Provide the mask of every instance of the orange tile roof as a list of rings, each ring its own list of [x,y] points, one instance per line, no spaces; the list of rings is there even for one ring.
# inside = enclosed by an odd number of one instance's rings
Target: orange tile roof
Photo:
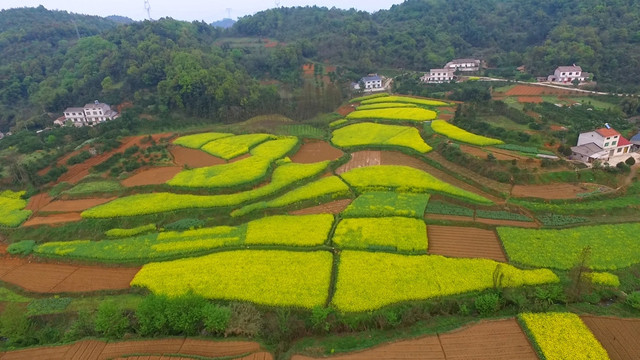
[[[617,131],[611,128],[609,129],[605,128],[602,128],[595,130],[597,133],[604,137],[608,137],[618,135],[620,135],[621,134]]]

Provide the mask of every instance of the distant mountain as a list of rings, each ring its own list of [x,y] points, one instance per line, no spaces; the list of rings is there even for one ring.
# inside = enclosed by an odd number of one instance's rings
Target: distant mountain
[[[235,20],[228,18],[224,18],[224,19],[216,21],[212,23],[211,22],[211,26],[223,28],[229,28],[233,26],[236,22]]]
[[[130,24],[136,22],[132,19],[127,17],[116,15],[110,15],[112,16],[107,16],[106,19],[108,19],[120,24]]]

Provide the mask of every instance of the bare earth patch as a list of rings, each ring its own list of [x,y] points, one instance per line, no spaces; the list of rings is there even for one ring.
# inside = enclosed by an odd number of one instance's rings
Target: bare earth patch
[[[48,193],[44,192],[33,196],[29,199],[27,205],[24,209],[31,210],[34,212],[34,213],[38,211],[43,207],[51,202],[52,200]]]
[[[582,319],[607,351],[612,360],[625,360],[640,359],[640,319],[625,319],[608,317],[582,316]]]
[[[54,225],[71,222],[82,221],[81,212],[69,212],[67,213],[54,214],[47,216],[38,216],[32,217],[22,224],[22,226],[50,225]]]
[[[507,260],[499,240],[494,231],[487,230],[470,227],[457,227],[449,226],[427,225],[428,251],[431,254],[441,255],[450,257],[469,258],[480,258],[491,259],[502,262],[506,262]]]
[[[351,199],[344,199],[340,200],[336,200],[328,203],[315,206],[293,211],[288,214],[295,215],[300,215],[323,214],[337,214],[343,211],[353,200]]]
[[[425,216],[426,219],[441,220],[453,221],[462,222],[470,222],[501,226],[523,227],[526,228],[536,228],[541,227],[536,222],[520,221],[513,220],[491,219],[482,218],[476,217],[477,218],[472,217],[451,215],[435,214],[427,213]]]
[[[121,181],[122,185],[129,187],[137,186],[152,185],[163,184],[171,179],[183,169],[177,166],[175,167],[164,167],[150,168],[138,171],[133,175]]]
[[[201,150],[188,148],[174,145],[168,147],[175,164],[180,167],[187,166],[193,168],[210,166],[223,164],[227,163],[224,159],[213,156]]]
[[[350,170],[357,168],[377,165],[381,165],[381,151],[359,151],[351,154],[352,157],[350,161],[336,169],[335,173],[339,175]]]
[[[548,95],[560,95],[577,94],[581,94],[580,92],[569,90],[571,89],[562,89],[543,86],[533,85],[521,85],[519,84],[508,90],[505,94],[507,96],[537,96],[545,94]]]
[[[47,212],[80,212],[95,206],[100,205],[115,199],[115,197],[110,197],[108,198],[95,198],[72,200],[57,200],[50,203],[40,209],[40,211]]]
[[[303,144],[298,151],[298,152],[291,157],[292,162],[299,163],[313,163],[328,160],[332,161],[341,157],[344,153],[340,150],[332,146],[328,143],[324,141],[310,141]]]
[[[558,184],[534,185],[515,185],[512,190],[512,196],[517,197],[530,197],[546,199],[570,199],[579,198],[578,194],[583,194],[595,191],[598,187],[604,192],[612,190],[604,185],[592,184],[572,184],[560,183]]]

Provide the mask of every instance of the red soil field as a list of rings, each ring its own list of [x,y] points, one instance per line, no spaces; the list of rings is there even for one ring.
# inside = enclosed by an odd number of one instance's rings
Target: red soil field
[[[594,191],[594,187],[603,189],[605,191],[610,191],[613,190],[603,185],[587,184],[574,184],[560,183],[558,184],[536,185],[515,185],[512,190],[512,196],[517,197],[530,197],[546,199],[570,199],[577,198],[579,194],[588,193]]]
[[[536,96],[519,96],[518,98],[518,102],[521,103],[541,103],[545,100],[542,99],[542,97]]]
[[[108,198],[94,198],[74,200],[57,200],[50,203],[45,206],[40,208],[40,211],[47,212],[80,212],[92,207],[103,204],[110,201],[115,199],[115,197],[110,197]]]
[[[288,214],[293,215],[301,215],[322,214],[326,214],[328,213],[333,214],[337,214],[343,211],[353,200],[351,199],[343,199],[341,200],[336,200],[328,203],[315,206],[298,210],[293,211]]]
[[[376,165],[381,165],[381,151],[359,151],[351,154],[352,157],[350,161],[336,169],[335,173],[339,175],[352,169]]]
[[[344,155],[342,151],[332,146],[328,143],[324,141],[310,141],[303,144],[298,151],[298,152],[291,157],[292,162],[299,163],[313,163],[328,160],[334,161]]]
[[[105,290],[115,290],[128,289],[131,281],[140,268],[136,267],[116,267],[78,266],[65,264],[43,263],[35,262],[31,260],[3,255],[0,259],[0,280],[16,285],[28,291],[43,293],[86,292]]]
[[[434,214],[428,213],[425,215],[425,219],[442,220],[464,222],[470,222],[486,224],[490,225],[507,226],[530,228],[537,228],[540,226],[536,222],[532,222],[509,220],[489,219],[481,218],[475,217],[477,218],[462,216],[450,215]]]
[[[506,320],[488,321],[479,323],[448,333],[427,336],[418,339],[401,341],[382,345],[363,351],[330,357],[326,359],[339,360],[418,359],[430,360],[434,359],[451,360],[485,359],[510,360],[514,359],[525,360],[534,360],[538,358],[523,331],[514,319],[504,319]],[[303,360],[322,359],[299,355],[294,355],[291,360]]]
[[[507,260],[499,240],[494,231],[486,230],[470,227],[459,227],[447,226],[427,225],[428,251],[431,254],[441,255],[450,257],[469,258],[480,258],[491,259],[502,262],[506,262]]]
[[[50,203],[53,199],[47,194],[49,193],[44,192],[31,197],[28,201],[27,205],[24,209],[31,210],[34,212],[36,212],[46,205]]]
[[[128,178],[121,181],[122,185],[128,187],[150,185],[163,184],[171,179],[183,169],[180,167],[158,167],[154,168],[148,168],[141,171],[137,171],[134,175]]]
[[[625,360],[640,359],[640,319],[624,319],[608,317],[582,316],[582,319],[607,351],[609,356],[613,360]]]
[[[106,342],[98,340],[86,340],[67,345],[26,349],[0,353],[0,360],[30,360],[34,359],[63,360],[73,359],[84,360],[99,360],[119,358],[134,359],[186,359],[179,356],[162,356],[166,354],[176,354],[188,356],[190,360],[195,356],[199,357],[214,358],[241,356],[250,353],[255,353],[245,356],[241,359],[272,360],[272,355],[261,350],[259,343],[244,341],[211,341],[183,338],[166,339],[143,341],[113,342]],[[128,357],[135,354],[150,354],[146,356]]]
[[[192,168],[226,164],[225,160],[211,155],[203,151],[196,149],[192,149],[180,146],[170,146],[169,150],[173,157],[175,164],[180,167],[187,166]]]
[[[302,68],[303,70],[304,75],[313,75],[314,73],[315,66],[313,63],[309,63],[307,64],[303,64]]]
[[[562,89],[549,87],[545,86],[531,85],[516,85],[505,93],[504,95],[509,96],[537,96],[545,94],[546,95],[558,95],[581,94],[580,92],[569,90],[571,89]]]
[[[32,217],[22,224],[22,226],[50,225],[53,225],[65,223],[78,221],[82,220],[80,212],[69,212],[67,213],[54,214],[47,216],[36,216]]]
[[[345,117],[352,112],[356,110],[356,105],[354,104],[347,104],[340,107],[336,110],[337,113],[344,117]]]

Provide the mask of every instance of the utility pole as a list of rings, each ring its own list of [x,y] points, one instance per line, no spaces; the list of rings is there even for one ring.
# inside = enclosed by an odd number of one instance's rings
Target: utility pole
[[[148,17],[151,22],[152,19],[150,13],[151,6],[150,5],[149,0],[144,0],[144,5],[146,12],[147,10]]]

